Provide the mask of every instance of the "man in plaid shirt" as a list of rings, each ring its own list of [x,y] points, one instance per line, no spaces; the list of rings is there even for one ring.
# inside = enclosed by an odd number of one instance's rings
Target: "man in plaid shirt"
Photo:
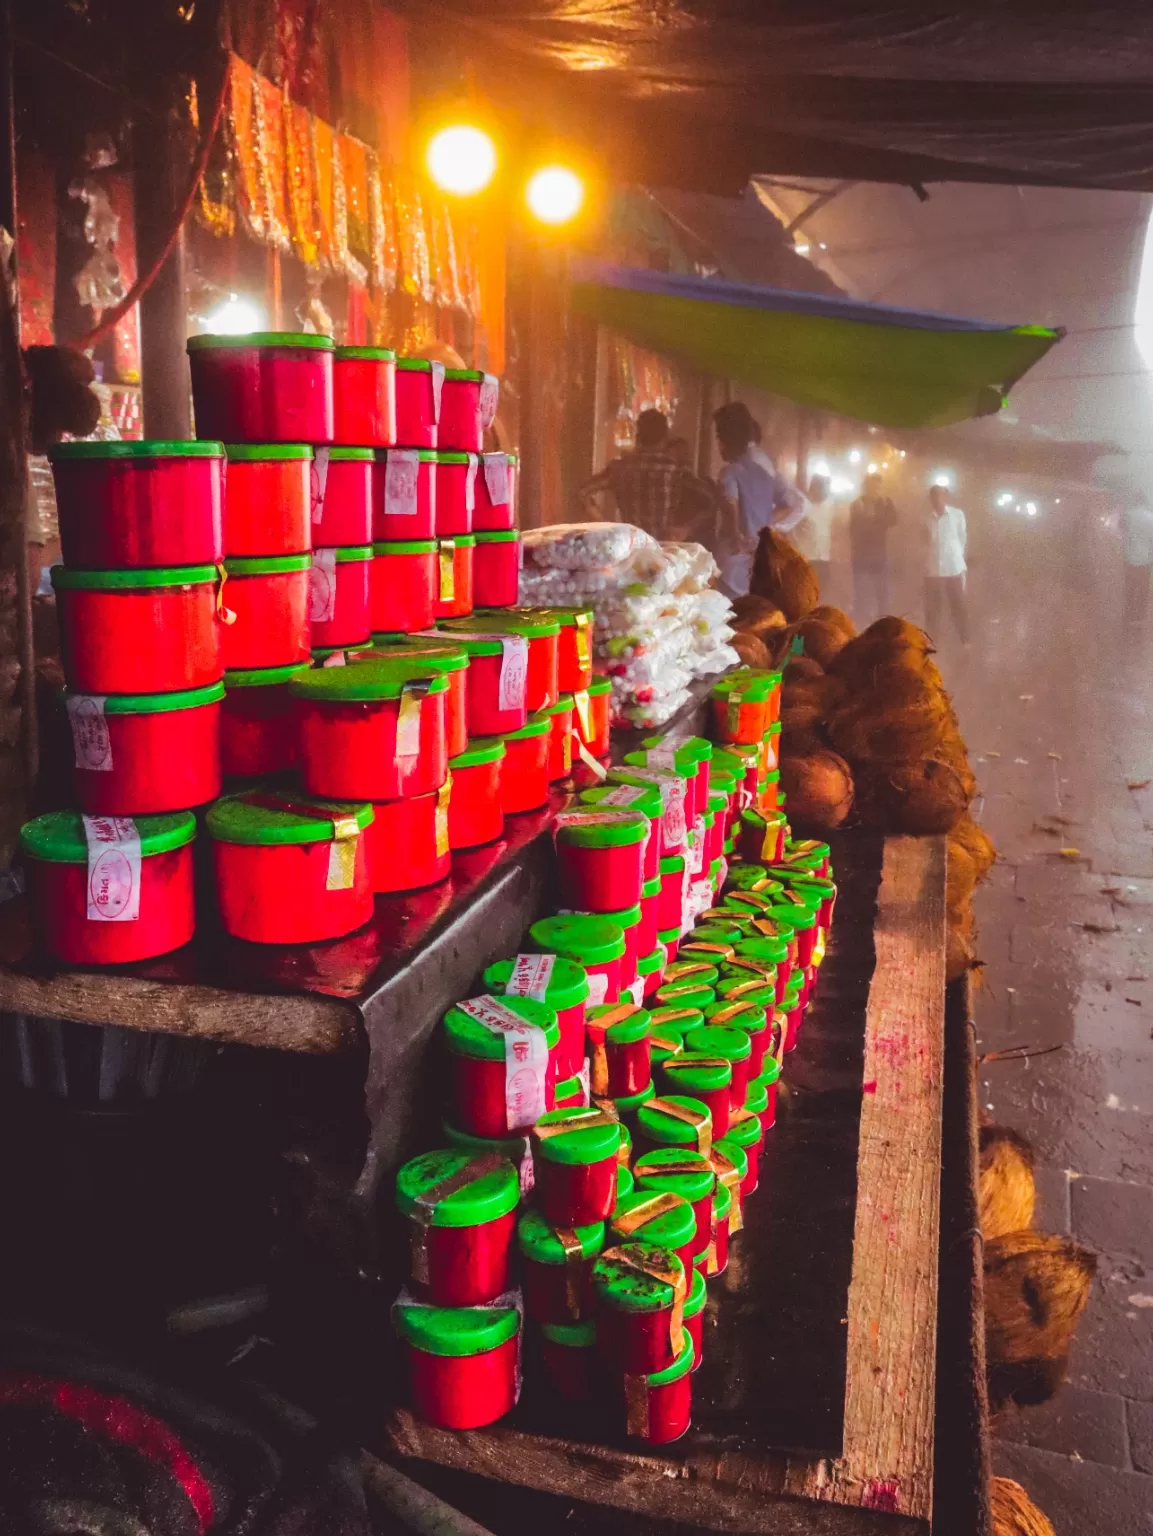
[[[580,496],[584,503],[605,490],[612,491],[620,520],[640,526],[659,540],[677,538],[695,517],[715,504],[713,489],[680,461],[669,444],[669,422],[662,412],[651,408],[638,415],[635,451],[613,461],[581,487]]]

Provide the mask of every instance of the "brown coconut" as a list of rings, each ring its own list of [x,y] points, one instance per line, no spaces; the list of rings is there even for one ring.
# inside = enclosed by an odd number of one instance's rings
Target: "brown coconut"
[[[931,754],[936,761],[949,767],[957,776],[967,798],[971,799],[976,792],[977,782],[970,766],[966,747],[958,732],[946,726],[941,738]]]
[[[798,682],[789,681],[782,687],[781,704],[782,713],[795,708],[815,708],[817,712],[816,718],[822,721],[832,718],[842,706],[846,693],[845,686],[842,681],[827,675],[805,677]]]
[[[770,654],[762,639],[750,632],[742,630],[733,635],[729,643],[739,656],[743,667],[768,669],[771,664]]]
[[[1057,1536],[1051,1522],[1031,1500],[1020,1484],[1008,1478],[995,1477],[990,1480],[990,1501],[993,1536]]]
[[[890,645],[909,646],[927,652],[934,650],[933,642],[928,634],[910,621],[896,616],[886,616],[875,621],[862,632],[861,639],[880,641]]]
[[[853,782],[848,764],[836,754],[826,750],[803,755],[783,755],[780,762],[780,789],[784,793],[790,819],[800,827],[821,831],[833,829],[841,825],[849,815],[853,802]]]
[[[733,599],[734,627],[760,635],[765,630],[785,627],[788,621],[774,601],[748,592]]]
[[[808,619],[819,619],[837,629],[846,641],[856,636],[856,629],[851,617],[841,609],[831,605],[819,605],[808,615]]]
[[[827,669],[829,662],[839,653],[846,641],[843,632],[834,625],[810,615],[795,626],[795,633],[803,639],[805,656],[812,657]]]
[[[780,608],[790,623],[800,620],[818,604],[820,596],[818,580],[810,565],[788,540],[768,527],[761,532],[753,562],[749,593],[771,600]]]
[[[911,673],[932,685],[934,668],[930,673],[931,659],[923,649],[914,645],[892,642],[861,635],[847,641],[829,665],[829,670],[843,677],[857,689],[874,689],[879,677],[894,670],[902,670]]]
[[[979,1220],[982,1235],[986,1241],[1027,1230],[1032,1226],[1035,1207],[1034,1157],[1030,1144],[1018,1133],[1006,1127],[985,1126],[980,1128]]]
[[[957,772],[944,763],[929,761],[909,764],[872,764],[865,778],[866,790],[865,799],[869,806],[871,823],[890,833],[920,836],[944,834],[952,830],[968,807],[968,795]]]
[[[829,745],[822,732],[819,722],[802,723],[795,721],[787,722],[782,715],[782,729],[781,734],[782,754],[786,753],[798,757],[806,757],[814,754],[829,751]]]
[[[963,853],[971,863],[975,874],[974,884],[979,883],[991,869],[997,858],[996,847],[984,829],[975,822],[970,815],[965,814],[949,835],[949,855],[951,860],[955,853]]]
[[[1022,1230],[986,1241],[984,1252],[984,1278],[987,1368],[991,1401],[1001,1405],[1012,1399],[1022,1404],[1043,1401],[1055,1391],[1061,1380],[1076,1324],[1086,1304],[1096,1270],[1095,1255],[1069,1239]]]
[[[824,669],[818,661],[811,657],[802,655],[790,658],[783,671],[783,682],[785,687],[800,682],[814,678],[819,678],[825,675]]]
[[[864,703],[842,711],[830,723],[830,737],[839,751],[853,764],[911,764],[933,755],[944,731],[946,722],[940,698],[930,694],[902,707],[887,707],[879,712]]]

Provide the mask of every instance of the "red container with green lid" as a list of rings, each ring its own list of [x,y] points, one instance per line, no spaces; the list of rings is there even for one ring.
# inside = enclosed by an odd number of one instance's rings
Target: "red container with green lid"
[[[715,735],[718,741],[746,744],[760,744],[770,724],[778,715],[782,674],[778,672],[752,672],[745,669],[739,669],[721,678],[712,690],[712,709]]]
[[[402,1165],[396,1176],[397,1209],[408,1219],[411,1257],[410,1275],[418,1294],[436,1307],[472,1307],[491,1302],[510,1289],[513,1232],[521,1193],[517,1168],[504,1155],[453,1148],[426,1153]]]
[[[288,686],[292,678],[308,669],[308,664],[301,662],[278,668],[233,670],[224,674],[225,695],[220,708],[220,755],[222,772],[227,776],[257,776],[283,772],[292,768],[296,760],[296,730],[293,706]]]
[[[480,634],[521,636],[528,641],[525,707],[531,713],[542,711],[558,699],[558,651],[559,623],[532,609],[518,609],[497,612],[475,613],[466,619],[448,621],[442,626],[450,632],[463,631]]]
[[[690,824],[704,813],[707,803],[713,743],[702,737],[692,736],[675,746],[670,746],[665,735],[656,735],[642,740],[641,746],[650,766],[665,767],[672,766],[676,772],[685,774],[689,787],[689,797],[685,807]]]
[[[232,443],[332,443],[334,432],[333,361],[334,343],[331,337],[296,333],[257,333],[242,335],[196,335],[187,340],[197,437]]]
[[[730,1091],[732,1103],[743,1103],[749,1077],[752,1052],[751,1039],[743,1030],[714,1024],[707,1025],[689,1031],[685,1036],[686,1055],[720,1057],[732,1064],[732,1074]],[[714,1126],[714,1136],[723,1135],[723,1127],[719,1130]]]
[[[785,1051],[790,1052],[796,1047],[803,1018],[805,1003],[804,993],[805,983],[804,973],[798,971],[791,978],[780,1001],[780,1010],[785,1016],[787,1022],[785,1040]]]
[[[618,924],[601,915],[565,914],[540,919],[529,928],[530,942],[542,952],[558,954],[584,965],[589,981],[589,1005],[593,1006],[618,997],[621,989],[621,962],[625,952],[625,936]]]
[[[486,608],[499,608],[516,604],[522,558],[519,532],[513,530],[476,532],[476,546],[474,558],[474,594],[476,606]]]
[[[443,364],[422,359],[401,356],[396,359],[395,387],[396,395],[396,443],[402,447],[436,449],[438,441],[438,422],[441,410],[445,369]]]
[[[556,620],[561,626],[558,644],[558,686],[561,692],[573,693],[589,689],[593,681],[592,656],[593,612],[591,607],[562,608],[558,607],[546,607],[539,611]]]
[[[791,926],[795,933],[797,949],[795,963],[799,969],[807,969],[811,964],[818,933],[817,911],[812,907],[778,899],[778,904],[772,906],[765,915],[783,926]]]
[[[766,771],[761,777],[759,803],[762,814],[768,818],[784,808],[784,798],[780,790],[780,771],[775,769]]]
[[[617,1118],[597,1105],[556,1109],[537,1118],[531,1132],[536,1201],[545,1219],[556,1228],[571,1228],[603,1221],[611,1215],[616,1202],[618,1157],[621,1135]]]
[[[694,1266],[690,1281],[689,1293],[684,1306],[684,1323],[685,1331],[692,1343],[693,1351],[692,1374],[698,1370],[703,1360],[703,1327],[707,1296],[707,1288],[704,1275]]]
[[[581,1071],[585,1058],[585,1017],[590,984],[584,966],[574,960],[551,954],[532,954],[524,953],[507,960],[496,961],[484,970],[482,981],[490,994],[532,997],[544,1003],[556,1012],[560,1036],[556,1057],[557,1078],[566,1079]]]
[[[223,646],[225,627],[218,612],[218,574],[214,565],[172,568],[90,571],[52,567],[51,580],[56,596],[61,635],[61,658],[68,687],[92,695],[178,692],[218,683],[224,671]]]
[[[775,1125],[779,1082],[781,1073],[781,1066],[771,1055],[762,1062],[761,1072],[754,1078],[750,1079],[748,1096],[746,1100],[747,1106],[756,1110],[760,1117],[763,1129],[767,1132]]]
[[[712,1238],[713,1197],[717,1181],[715,1171],[708,1156],[688,1148],[662,1147],[646,1153],[637,1160],[635,1167],[638,1194],[670,1192],[689,1204],[692,1210],[695,1224],[691,1257],[694,1262],[699,1254],[707,1250]]]
[[[659,910],[661,884],[658,872],[658,876],[643,883],[640,903],[642,918],[638,941],[642,955],[658,948],[660,944],[660,933]],[[646,847],[646,865],[648,860],[648,850],[655,840],[656,833],[655,828]],[[662,955],[662,974],[667,958]]]
[[[258,943],[308,943],[341,937],[358,929],[373,916],[373,888],[366,832],[374,816],[369,804],[321,801],[293,789],[285,792],[251,790],[216,801],[207,811],[206,824],[211,840],[217,902],[224,929],[235,937]]]
[[[106,965],[148,959],[180,947],[191,939],[195,926],[192,844],[196,834],[196,820],[188,811],[136,817],[86,817],[72,810],[50,812],[22,825],[18,842],[25,860],[30,922],[39,948],[54,960],[81,965]]]
[[[418,660],[381,657],[334,668],[314,669],[295,678],[290,685],[298,723],[299,766],[305,789],[314,794],[381,801],[431,793],[443,785],[447,775],[445,719],[446,680]]]
[[[707,1155],[712,1145],[712,1116],[706,1103],[698,1098],[675,1092],[655,1096],[637,1110],[636,1125],[638,1143],[646,1150],[664,1146],[690,1147]],[[671,1055],[660,1069],[662,1074],[677,1057]]]
[[[619,1428],[630,1439],[653,1445],[667,1444],[682,1438],[691,1426],[691,1376],[696,1367],[696,1352],[691,1328],[686,1323],[682,1348],[675,1362],[664,1370],[639,1377],[626,1377],[614,1385],[615,1409]]]
[[[469,657],[467,681],[467,715],[469,735],[477,736],[509,736],[522,730],[528,722],[527,685],[528,643],[523,636],[487,630],[474,632],[464,627],[447,626],[431,632],[440,642],[459,646]],[[526,739],[533,739],[542,734],[547,735],[550,722],[544,717],[543,725],[536,723]]]
[[[594,1266],[593,1285],[596,1308],[597,1347],[602,1363],[616,1375],[642,1375],[666,1369],[681,1355],[685,1340],[683,1311],[688,1292],[687,1273],[677,1254],[643,1243],[627,1243],[604,1251]]]
[[[754,861],[750,862],[736,862],[731,865],[725,883],[726,892],[738,890],[775,892],[780,888],[779,884],[763,862]]]
[[[480,455],[481,470],[477,478],[474,529],[488,531],[512,529],[515,525],[515,500],[516,454],[502,452],[485,452]]]
[[[837,887],[834,881],[818,875],[798,874],[787,871],[782,873],[784,889],[800,898],[803,903],[816,909],[818,916],[818,925],[826,934],[831,927],[837,892]]]
[[[436,475],[437,455],[435,449],[414,447],[390,448],[375,451],[372,478],[372,537],[374,542],[408,542],[434,539],[436,535]]]
[[[682,981],[668,981],[666,972],[666,979],[657,991],[656,998],[657,1004],[662,1007],[672,1007],[693,1008],[703,1010],[707,1005],[715,1000],[715,992],[712,987],[695,983],[692,978]]]
[[[586,1011],[586,1033],[590,1071],[590,1093],[595,1098],[628,1098],[644,1092],[651,1082],[651,1069],[649,1049],[650,1017],[648,1011],[632,1002],[621,1002],[594,1006]]]
[[[369,636],[369,573],[373,556],[371,546],[359,547],[316,548],[312,558],[309,613],[312,643],[316,647],[339,647],[367,644]]]
[[[750,1081],[759,1075],[770,1041],[771,1033],[766,1002],[738,997],[721,999],[704,1009],[706,1022],[709,1026],[738,1031],[746,1035],[750,1043],[748,1074]]]
[[[544,708],[542,712],[548,716],[550,723],[550,738],[548,768],[549,782],[555,783],[570,777],[573,763],[573,724],[574,706],[572,696],[566,694]]]
[[[790,837],[787,841],[780,863],[787,869],[800,870],[816,873],[824,877],[830,877],[832,872],[830,848],[828,844],[817,840],[807,839],[798,840]]]
[[[369,581],[370,601],[370,625],[372,631],[412,633],[428,629],[434,621],[439,590],[439,573],[437,543],[432,538],[374,543]]]
[[[475,536],[463,535],[437,538],[438,586],[434,614],[437,619],[468,616],[472,613],[474,605],[473,575],[474,571]]]
[[[743,1229],[743,1203],[741,1191],[742,1182],[747,1173],[748,1161],[743,1149],[723,1138],[714,1144],[710,1156],[710,1162],[716,1174],[718,1187],[726,1187],[731,1199],[728,1218],[728,1234],[730,1238]]]
[[[373,889],[378,895],[422,889],[440,882],[451,873],[451,852],[449,836],[449,803],[451,787],[448,781],[438,790],[395,800],[373,803],[374,819],[366,833],[368,842]]]
[[[333,355],[334,441],[341,444],[387,447],[396,441],[396,356],[394,351],[383,347],[345,346],[336,348]]]
[[[661,889],[657,912],[658,927],[661,932],[676,930],[678,937],[684,928],[687,875],[685,858],[679,854],[662,857],[659,862],[659,874]]]
[[[518,1219],[516,1234],[521,1261],[525,1314],[539,1324],[560,1324],[592,1319],[592,1267],[605,1246],[605,1226],[603,1221],[571,1227],[553,1227],[539,1209],[528,1209]]]
[[[448,769],[451,776],[451,792],[448,817],[450,846],[454,850],[471,848],[495,841],[503,834],[503,817],[501,783],[505,744],[498,738],[475,738],[469,741],[464,752],[448,760]]]
[[[714,988],[719,977],[716,963],[711,963],[712,951],[706,949],[700,959],[693,952],[693,934],[687,940],[683,942],[676,961],[667,967],[665,981],[666,985],[673,986],[689,985],[693,987]]]
[[[401,1300],[392,1309],[393,1326],[407,1350],[413,1411],[421,1419],[434,1426],[457,1430],[478,1428],[502,1418],[515,1406],[519,1392],[520,1313],[515,1306],[468,1308],[433,1307]]]
[[[762,757],[765,768],[770,769],[779,769],[780,763],[780,751],[782,735],[782,724],[778,718],[768,726],[763,739]]]
[[[227,578],[221,589],[221,603],[232,618],[226,619],[223,629],[223,653],[225,669],[238,670],[277,667],[310,659],[311,554],[302,553],[259,557],[228,558],[223,562]]]
[[[462,1001],[447,1012],[443,1023],[449,1063],[448,1118],[456,1127],[474,1136],[501,1137],[533,1126],[543,1113],[553,1108],[559,1031],[555,1011],[534,998],[514,996],[495,997],[487,995]]]
[[[470,534],[473,530],[473,515],[479,458],[477,453],[462,452],[439,448],[436,454],[435,476],[435,529],[437,537]]]
[[[660,984],[667,964],[666,950],[659,940],[650,952],[640,955],[637,965],[638,977],[641,983],[642,1001],[647,1002],[651,1000]]]
[[[479,453],[484,447],[484,434],[494,421],[499,397],[499,380],[493,375],[477,370],[448,368],[445,372],[438,426],[438,443],[440,447]]]
[[[534,715],[521,727],[504,735],[506,752],[501,788],[504,815],[536,810],[547,804],[549,792],[548,762],[551,737],[551,721],[547,715]]]
[[[63,561],[74,569],[121,569],[145,566],[175,567],[217,563],[223,556],[224,447],[220,442],[154,441],[85,441],[54,444],[47,450],[53,473]]]
[[[658,882],[658,889],[648,893],[655,898],[659,892],[659,865],[661,842],[662,803],[660,789],[654,785],[626,785],[606,783],[583,790],[579,797],[580,803],[595,809],[628,810],[641,813],[649,819],[650,833],[644,844],[643,880],[647,882]]]
[[[729,1127],[723,1139],[727,1147],[730,1143],[743,1151],[747,1161],[747,1170],[741,1184],[742,1201],[756,1190],[759,1180],[759,1159],[764,1139],[764,1131],[759,1115],[744,1106],[732,1109]]]
[[[638,906],[641,900],[645,848],[651,834],[651,822],[643,812],[616,808],[579,807],[558,814],[554,826],[561,905],[588,912],[610,912]],[[652,947],[651,942],[644,946],[645,952]]]
[[[468,738],[468,680],[469,656],[464,647],[446,638],[421,636],[387,635],[378,633],[372,636],[372,652],[396,659],[419,661],[431,671],[445,676],[448,687],[445,702],[446,728],[446,749],[450,758],[464,751]]]
[[[612,685],[608,678],[594,677],[586,690],[589,700],[589,729],[586,744],[592,756],[602,760],[608,757],[610,750],[611,713],[612,709]]]
[[[555,1108],[587,1107],[588,1097],[584,1080],[579,1073],[557,1080],[554,1099]]]
[[[520,1189],[523,1197],[532,1191],[532,1168],[530,1144],[527,1132],[519,1134],[507,1134],[503,1137],[491,1138],[474,1136],[455,1127],[446,1119],[441,1119],[441,1128],[446,1142],[451,1146],[468,1148],[476,1152],[499,1153],[510,1161],[518,1170]]]
[[[657,1192],[639,1188],[620,1201],[613,1212],[606,1241],[617,1244],[638,1243],[676,1253],[684,1268],[686,1276],[691,1272],[697,1251],[697,1226],[693,1206],[689,1201],[670,1191]]]
[[[565,1403],[591,1403],[597,1396],[600,1383],[597,1358],[595,1322],[591,1318],[578,1323],[544,1323],[540,1325],[540,1359],[549,1388]]]
[[[373,536],[374,451],[371,447],[353,446],[337,446],[317,453],[313,463],[312,508],[312,543],[314,547],[359,547],[372,544]]]
[[[317,480],[312,447],[301,443],[264,443],[260,444],[229,444],[224,447],[228,462],[224,525],[224,554],[230,557],[255,557],[308,553],[313,545],[312,519],[316,502]]]
[[[658,929],[658,939],[665,949],[667,963],[674,961],[678,953],[680,941],[680,922],[676,926],[667,928],[662,927]],[[658,922],[660,920],[658,908]]]
[[[688,1097],[704,1105],[711,1116],[711,1138],[715,1139],[725,1134],[732,1102],[731,1088],[734,1070],[728,1059],[717,1054],[693,1051],[686,1047],[686,1050],[665,1062],[660,1069],[659,1082],[662,1097]]]
[[[225,692],[222,682],[177,693],[95,696],[68,693],[65,702],[73,737],[75,794],[81,811],[96,815],[121,816],[182,810],[204,804],[221,793],[220,704]]]
[[[737,835],[737,849],[742,860],[752,863],[762,862],[770,864],[780,857],[783,850],[787,824],[785,817],[777,811],[763,812],[752,805],[741,812]]]
[[[733,1206],[733,1195],[725,1185],[718,1183],[713,1199],[714,1233],[708,1249],[706,1273],[711,1277],[723,1273],[728,1266],[728,1250],[730,1231],[730,1219]]]

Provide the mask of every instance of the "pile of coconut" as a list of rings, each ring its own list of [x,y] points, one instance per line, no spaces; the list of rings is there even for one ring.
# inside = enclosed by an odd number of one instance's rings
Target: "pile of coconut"
[[[811,567],[786,539],[767,529],[760,538],[748,595],[735,599],[733,644],[746,666],[783,666],[780,784],[791,820],[803,831],[825,831],[847,825],[862,825],[893,834],[948,836],[948,978],[955,979],[976,965],[972,893],[996,860],[993,844],[968,813],[976,785],[951,701],[933,657],[931,637],[905,619],[885,617],[858,635],[849,616],[837,608],[819,605],[819,586]]]

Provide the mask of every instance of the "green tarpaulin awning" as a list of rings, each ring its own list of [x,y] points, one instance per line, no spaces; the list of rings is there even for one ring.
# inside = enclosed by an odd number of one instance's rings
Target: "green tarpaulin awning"
[[[702,372],[761,388],[807,406],[891,428],[939,427],[1000,410],[1011,387],[1061,338],[1062,331],[1040,326],[1004,326],[814,294],[628,268],[574,259],[570,273],[572,306],[644,347],[679,358]]]

